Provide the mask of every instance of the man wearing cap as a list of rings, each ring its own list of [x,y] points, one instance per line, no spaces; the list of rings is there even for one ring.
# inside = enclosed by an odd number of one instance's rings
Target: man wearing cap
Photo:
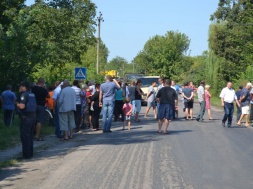
[[[20,120],[20,134],[22,146],[22,158],[27,159],[29,159],[33,157],[33,133],[35,125],[36,119],[36,102],[35,95],[31,92],[30,91],[30,86],[29,82],[25,81],[24,81],[20,83],[19,92],[21,92],[21,95],[19,100],[17,104],[17,113],[19,114]]]
[[[249,116],[249,110],[250,100],[251,102],[250,94],[249,92],[252,87],[252,84],[251,83],[247,83],[245,87],[242,90],[241,96],[239,100],[240,104],[241,104],[242,114],[238,122],[236,123],[239,125],[241,125],[241,122],[245,115],[246,118],[246,121],[245,126],[249,126],[248,120]]]
[[[222,105],[224,108],[224,116],[222,120],[222,126],[225,127],[226,120],[227,122],[228,120],[227,126],[231,128],[233,115],[234,109],[234,101],[236,101],[237,105],[240,106],[240,104],[235,93],[234,89],[232,87],[232,82],[228,82],[227,85],[227,87],[223,88],[220,94],[221,101]]]
[[[7,85],[6,89],[1,95],[1,100],[4,112],[4,123],[6,126],[10,126],[12,122],[14,112],[15,108],[15,102],[17,98],[14,92],[11,91],[12,87],[11,85]]]

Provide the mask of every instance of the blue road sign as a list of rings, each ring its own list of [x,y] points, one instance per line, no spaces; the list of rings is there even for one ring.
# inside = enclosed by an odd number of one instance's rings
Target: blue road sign
[[[86,79],[86,68],[75,68],[75,79],[77,80],[82,79]]]

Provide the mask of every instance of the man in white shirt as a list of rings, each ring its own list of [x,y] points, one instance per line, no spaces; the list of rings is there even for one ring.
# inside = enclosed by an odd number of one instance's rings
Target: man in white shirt
[[[57,101],[59,98],[60,93],[61,91],[61,87],[63,84],[63,82],[56,81],[55,84],[56,89],[55,87],[55,89],[52,97],[54,106],[55,120],[56,125],[55,128],[55,134],[57,138],[61,138],[62,136],[61,137],[61,132],[59,122],[59,110],[57,105]]]
[[[79,82],[78,80],[74,80],[73,82],[73,86],[70,88],[74,89],[74,90],[76,94],[76,110],[74,111],[75,123],[76,126],[75,131],[78,132],[80,131],[81,119],[81,95],[80,97],[81,90],[79,86]]]
[[[203,119],[203,115],[204,117],[206,103],[205,102],[205,92],[204,88],[205,84],[205,81],[201,81],[200,85],[197,90],[198,99],[200,104],[200,110],[196,118],[197,121],[201,121],[202,123]]]
[[[224,108],[224,116],[222,120],[222,126],[225,127],[226,120],[227,122],[228,120],[227,126],[231,128],[233,115],[234,109],[234,102],[235,100],[237,104],[240,108],[240,105],[236,95],[234,89],[232,89],[232,82],[228,82],[227,85],[227,87],[223,88],[223,89],[220,94],[221,101],[222,105]]]
[[[148,89],[147,98],[146,96],[147,106],[146,111],[144,117],[145,118],[147,118],[147,116],[151,107],[153,108],[155,120],[156,118],[156,107],[155,98],[156,94],[155,96],[155,91],[154,87],[156,86],[156,82],[154,81],[152,81],[151,85]]]

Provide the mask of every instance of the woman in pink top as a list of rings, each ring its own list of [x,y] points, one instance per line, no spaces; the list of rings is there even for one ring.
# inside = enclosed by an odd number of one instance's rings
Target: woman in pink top
[[[130,99],[128,98],[126,98],[125,103],[123,106],[122,110],[123,110],[125,118],[125,121],[123,123],[123,131],[125,128],[125,123],[128,123],[128,130],[132,129],[130,127],[131,122],[130,121],[132,113],[132,105],[128,102],[130,102]]]
[[[209,120],[213,120],[212,116],[211,115],[210,100],[211,96],[210,91],[210,87],[211,86],[207,85],[205,87],[205,95],[206,109],[208,112]]]

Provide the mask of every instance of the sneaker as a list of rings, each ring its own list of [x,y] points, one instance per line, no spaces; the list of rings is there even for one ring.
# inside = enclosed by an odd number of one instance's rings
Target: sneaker
[[[225,127],[225,123],[223,122],[222,121],[222,126]]]

